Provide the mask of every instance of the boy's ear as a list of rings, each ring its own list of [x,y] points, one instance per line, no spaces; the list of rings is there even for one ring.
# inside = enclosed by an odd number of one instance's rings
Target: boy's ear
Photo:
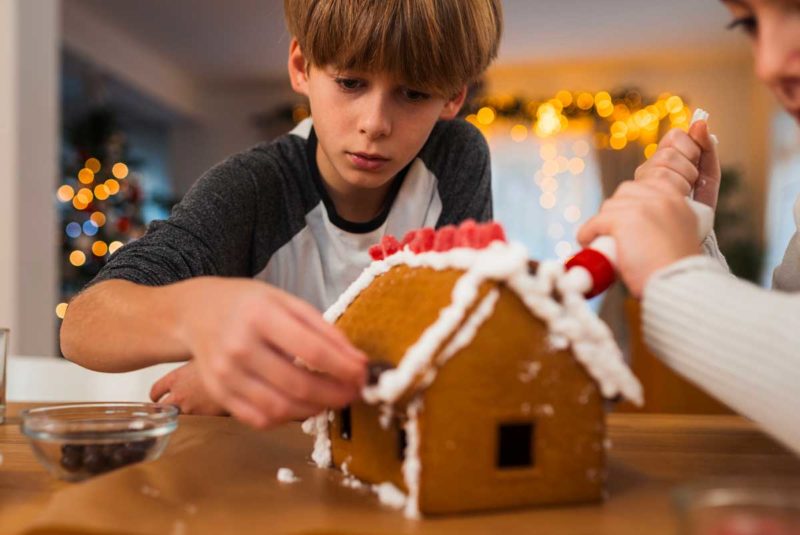
[[[288,62],[288,72],[290,77],[291,85],[294,91],[303,95],[308,96],[308,73],[306,68],[307,62],[296,38],[293,37],[290,43]]]
[[[457,115],[464,103],[467,95],[467,87],[465,84],[456,95],[446,102],[444,107],[438,118],[446,120],[452,119],[457,116]]]

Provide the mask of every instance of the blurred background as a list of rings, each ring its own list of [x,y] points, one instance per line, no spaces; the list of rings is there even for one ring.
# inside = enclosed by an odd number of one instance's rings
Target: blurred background
[[[0,325],[12,328],[12,354],[59,356],[57,332],[71,297],[84,286],[118,247],[141,236],[150,220],[163,218],[205,170],[228,155],[283,134],[309,113],[305,101],[291,92],[285,65],[289,41],[280,0],[0,0],[0,262]],[[766,286],[794,228],[791,206],[800,190],[800,133],[789,117],[783,115],[753,75],[746,36],[724,29],[730,18],[718,0],[676,0],[665,2],[630,0],[505,0],[505,31],[498,60],[473,90],[463,116],[483,130],[492,150],[495,214],[513,238],[525,242],[534,258],[567,258],[576,251],[575,232],[609,193],[651,154],[661,136],[671,128],[687,128],[695,107],[710,111],[712,131],[719,137],[724,181],[716,231],[734,272]],[[667,373],[650,362],[638,336],[637,306],[620,286],[596,303],[643,375]],[[657,380],[666,391],[684,388]]]

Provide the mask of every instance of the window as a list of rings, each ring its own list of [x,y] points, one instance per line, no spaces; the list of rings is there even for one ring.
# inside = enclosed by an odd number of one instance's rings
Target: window
[[[533,444],[534,446],[535,428],[534,423],[508,423],[502,424],[498,427],[497,467],[501,469],[529,468],[535,464]]]
[[[350,440],[352,435],[351,424],[351,408],[347,407],[340,411],[340,436],[345,440]]]
[[[492,188],[495,218],[503,224],[509,238],[522,242],[527,248],[532,258],[537,260],[554,259],[567,259],[579,250],[575,237],[579,226],[598,210],[602,199],[601,176],[600,166],[590,132],[575,131],[544,140],[533,137],[517,143],[509,136],[498,133],[489,138],[492,169]]]

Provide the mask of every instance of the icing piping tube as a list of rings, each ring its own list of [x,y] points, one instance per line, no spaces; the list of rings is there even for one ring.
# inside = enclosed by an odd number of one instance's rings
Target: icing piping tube
[[[606,290],[616,280],[617,256],[616,244],[610,236],[599,236],[588,247],[579,252],[566,263],[567,272],[563,284],[582,293],[588,298],[598,295]],[[708,206],[700,203],[688,197],[687,202],[697,218],[698,224],[698,238],[701,243],[713,229],[714,211]],[[707,120],[709,116],[707,112],[698,108],[694,113],[691,125],[700,120]],[[711,135],[713,142],[718,143],[717,137]]]

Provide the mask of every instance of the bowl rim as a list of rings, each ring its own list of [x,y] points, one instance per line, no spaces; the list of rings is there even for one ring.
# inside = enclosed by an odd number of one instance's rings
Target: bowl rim
[[[739,506],[775,508],[800,511],[800,477],[779,476],[731,477],[723,477],[711,478],[685,483],[673,489],[672,498],[678,509],[686,513],[698,510]]]
[[[84,443],[106,443],[120,441],[132,441],[158,437],[170,434],[177,428],[179,410],[177,406],[169,404],[141,402],[93,402],[89,403],[70,403],[26,409],[20,412],[20,431],[31,440]],[[60,420],[57,415],[76,410],[85,409],[101,411],[97,415],[108,415],[115,409],[129,413],[120,415],[119,420],[129,420],[131,427],[112,431],[70,430],[75,424],[81,422],[85,424],[100,423],[104,419],[93,417],[89,411],[86,417],[70,420]],[[135,414],[136,408],[146,412]]]

